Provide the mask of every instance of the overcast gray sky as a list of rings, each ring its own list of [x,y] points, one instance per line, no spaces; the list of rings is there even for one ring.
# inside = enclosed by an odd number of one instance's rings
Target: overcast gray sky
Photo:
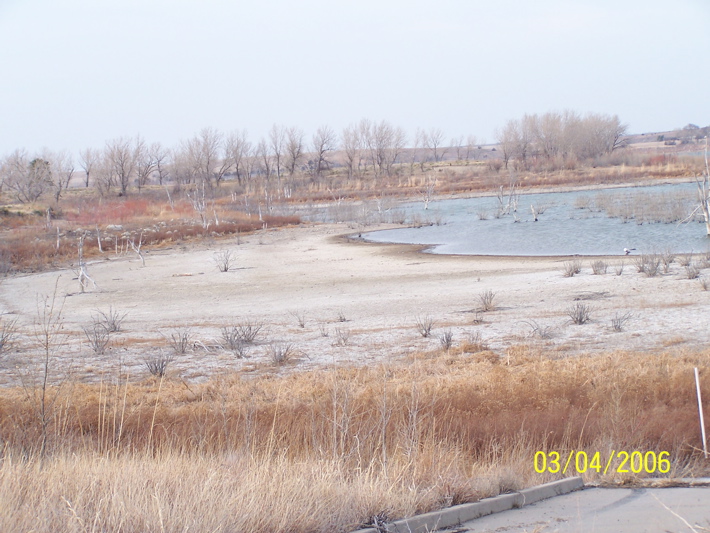
[[[360,119],[387,120],[413,134],[417,127],[440,127],[448,137],[472,134],[489,141],[506,120],[530,113],[567,109],[618,114],[633,132],[661,131],[692,123],[710,125],[710,0],[356,0],[270,0],[248,1],[203,0],[0,0],[0,157],[21,146],[33,152],[41,148],[79,150],[86,147],[102,147],[108,139],[136,135],[171,146],[208,126],[222,130],[247,129],[253,141],[265,134],[273,123],[300,127],[309,135],[322,123],[338,130]]]

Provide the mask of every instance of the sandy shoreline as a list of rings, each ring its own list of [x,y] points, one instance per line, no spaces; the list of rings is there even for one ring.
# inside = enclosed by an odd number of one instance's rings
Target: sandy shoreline
[[[22,360],[22,353],[33,351],[32,326],[37,317],[37,296],[51,294],[59,274],[58,294],[65,298],[63,312],[68,341],[61,351],[82,379],[92,379],[119,360],[135,376],[146,374],[144,360],[149,354],[170,351],[168,338],[179,328],[190,328],[193,344],[189,354],[177,357],[174,370],[186,379],[197,379],[236,368],[271,372],[269,344],[290,344],[297,357],[287,368],[309,368],[336,363],[370,364],[440,348],[438,336],[450,329],[454,340],[452,355],[463,342],[480,339],[501,357],[511,357],[524,345],[554,357],[619,349],[652,351],[672,347],[700,347],[710,342],[710,292],[702,291],[697,280],[687,280],[684,269],[674,262],[669,273],[651,279],[637,272],[630,258],[612,257],[607,275],[592,275],[589,258],[576,257],[583,265],[582,273],[569,279],[563,276],[563,265],[570,257],[506,257],[421,254],[422,246],[368,243],[349,238],[354,232],[345,225],[323,224],[269,230],[244,237],[147,251],[145,268],[135,255],[120,257],[107,253],[106,260],[89,264],[89,271],[99,288],[81,295],[71,270],[10,277],[0,285],[0,312],[7,318],[16,317],[22,330],[21,352],[11,353],[2,367],[3,382],[12,381],[12,367]],[[123,331],[113,337],[111,351],[99,357],[90,350],[82,330],[96,312],[111,307],[127,313]],[[221,328],[246,319],[263,323],[265,331],[247,359],[238,359],[221,347]],[[214,251],[229,249],[235,253],[237,268],[229,273],[219,272],[214,263]],[[591,306],[591,323],[573,326],[566,310],[580,302]],[[478,314],[480,293],[494,290],[496,310]],[[416,330],[417,317],[428,317],[435,321],[431,337],[423,338]],[[632,313],[622,332],[613,331],[609,322],[614,315]],[[533,323],[550,330],[551,338],[545,340],[532,334]],[[623,259],[626,268],[619,277],[613,270]],[[305,327],[299,327],[299,316],[305,320]]]

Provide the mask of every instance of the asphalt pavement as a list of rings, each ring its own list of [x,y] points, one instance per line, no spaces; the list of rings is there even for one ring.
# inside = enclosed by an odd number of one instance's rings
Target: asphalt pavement
[[[464,522],[461,526],[451,528],[445,531],[486,533],[490,532],[501,533],[517,532],[538,533],[596,533],[600,532],[629,533],[653,532],[710,533],[710,486],[696,487],[650,488],[587,488],[506,511]]]

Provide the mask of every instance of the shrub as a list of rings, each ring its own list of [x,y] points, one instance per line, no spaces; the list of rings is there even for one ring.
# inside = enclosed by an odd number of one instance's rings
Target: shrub
[[[230,250],[222,250],[224,251],[215,252],[213,259],[217,267],[220,272],[228,272],[234,268],[235,258],[233,254]]]
[[[479,300],[481,304],[480,311],[487,312],[495,310],[495,306],[493,302],[496,294],[495,292],[489,289],[480,294],[479,295]]]
[[[431,316],[428,315],[423,317],[419,316],[416,317],[417,330],[422,337],[426,338],[430,336],[433,326],[434,322]]]
[[[298,324],[300,328],[305,328],[307,319],[306,318],[306,312],[302,310],[295,310],[288,313],[296,319]]]
[[[181,355],[186,354],[189,350],[192,343],[192,331],[188,328],[176,328],[171,334],[168,343],[175,353]]]
[[[535,337],[542,339],[550,339],[553,335],[552,331],[552,327],[548,325],[542,325],[533,320],[528,321],[523,321],[531,328],[530,336]]]
[[[160,354],[154,355],[144,361],[144,363],[151,375],[163,378],[166,374],[169,366],[174,360],[173,356],[164,354],[161,352]]]
[[[576,304],[567,309],[567,314],[575,325],[582,325],[589,322],[591,313],[591,307],[588,305],[581,302],[577,302]]]
[[[103,355],[108,347],[110,339],[110,333],[107,327],[103,323],[95,322],[90,326],[82,328],[85,334],[91,348],[96,355]]]
[[[285,364],[290,361],[293,355],[293,345],[290,343],[273,343],[268,346],[267,351],[269,357],[272,363],[278,366]]]
[[[97,310],[97,316],[92,316],[95,323],[100,323],[106,328],[109,333],[121,332],[122,323],[128,313],[120,313],[111,306],[107,312]]]
[[[656,277],[659,272],[661,261],[661,257],[657,254],[643,254],[634,259],[637,272],[643,273],[648,277]]]
[[[15,337],[17,332],[16,323],[17,323],[16,319],[9,321],[0,319],[0,355],[8,351],[12,346]]]
[[[450,329],[445,331],[439,336],[439,340],[441,345],[444,350],[449,351],[453,344],[453,334]]]
[[[686,278],[690,280],[698,278],[700,273],[699,270],[695,264],[690,264],[685,266],[686,276]]]
[[[257,336],[262,332],[264,325],[262,321],[256,321],[248,320],[235,325],[238,334],[242,341],[249,344],[253,344],[256,340]]]
[[[475,331],[469,333],[463,345],[461,346],[462,352],[469,353],[476,353],[488,350],[489,348],[487,343],[483,339],[480,331]]]
[[[667,250],[660,254],[661,263],[663,264],[663,272],[668,273],[670,269],[670,265],[675,261],[676,256],[672,251]]]
[[[622,314],[618,312],[611,320],[611,326],[613,330],[617,332],[621,332],[626,322],[633,317],[632,312],[627,312]]]
[[[565,262],[563,266],[563,273],[564,277],[573,277],[575,274],[579,274],[581,271],[581,262],[578,260],[574,260],[569,262]]]
[[[243,356],[247,346],[255,343],[257,337],[262,330],[264,326],[263,322],[258,321],[246,320],[230,326],[225,326],[220,329],[223,345],[228,349],[237,352]]]
[[[592,270],[594,275],[602,275],[607,273],[608,265],[607,261],[601,260],[596,260],[591,263]]]
[[[693,255],[691,251],[690,253],[681,255],[679,260],[679,264],[683,267],[687,267],[688,266],[692,263],[693,257]]]
[[[335,340],[333,344],[335,346],[346,346],[348,343],[350,335],[350,330],[346,328],[335,328]]]

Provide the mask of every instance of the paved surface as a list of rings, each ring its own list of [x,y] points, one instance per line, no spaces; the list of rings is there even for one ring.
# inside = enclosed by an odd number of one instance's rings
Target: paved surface
[[[484,533],[482,532],[574,533],[611,532],[615,533],[668,532],[678,533],[693,532],[710,532],[710,487],[678,488],[589,488],[542,501],[520,508],[472,520],[448,531]]]

